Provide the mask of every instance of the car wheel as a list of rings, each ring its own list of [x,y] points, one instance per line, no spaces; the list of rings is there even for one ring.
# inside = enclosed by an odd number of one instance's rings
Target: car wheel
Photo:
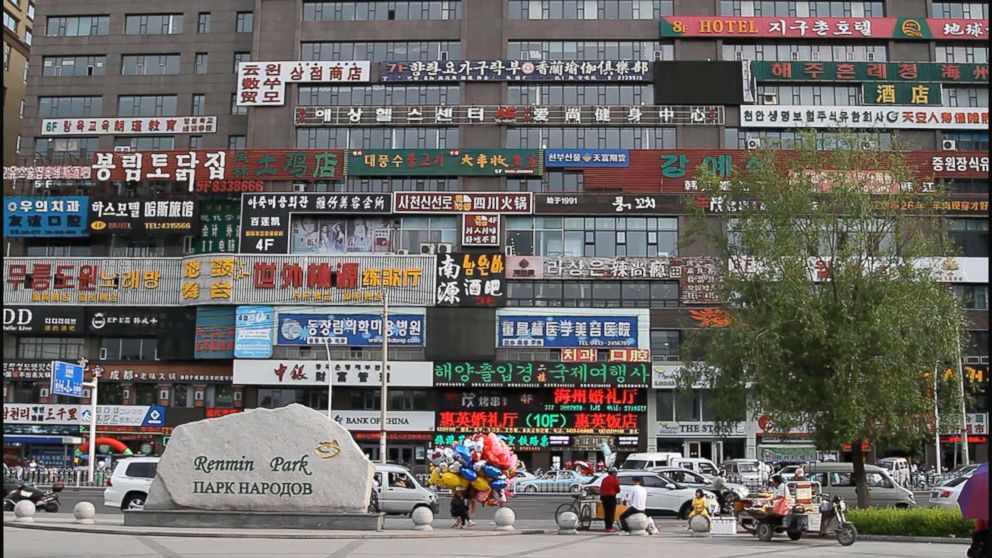
[[[122,511],[139,511],[143,509],[145,503],[146,495],[138,493],[140,494],[134,494],[128,495],[122,503],[121,507]]]
[[[836,533],[836,537],[839,543],[843,546],[851,546],[857,539],[858,534],[856,528],[853,524],[847,523],[839,528]]]
[[[528,485],[523,488],[522,492],[525,493],[532,494],[537,493],[537,487],[534,485]]]
[[[759,540],[763,542],[770,542],[772,539],[774,534],[774,530],[771,524],[763,522],[759,523],[756,529],[756,535]]]
[[[46,512],[51,513],[58,513],[60,506],[58,502],[52,502],[47,504],[46,504],[45,508],[44,508]]]
[[[679,518],[683,520],[688,520],[690,514],[692,509],[691,502],[686,502],[682,507],[679,512]]]
[[[569,492],[574,495],[579,493],[582,489],[582,486],[579,484],[574,484],[569,487]]]
[[[801,539],[803,534],[801,531],[787,531],[787,534],[790,540],[796,541]]]

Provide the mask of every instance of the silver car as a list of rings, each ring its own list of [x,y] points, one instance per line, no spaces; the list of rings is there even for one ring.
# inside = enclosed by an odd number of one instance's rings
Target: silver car
[[[713,485],[713,480],[699,473],[678,467],[659,467],[650,469],[650,470],[659,474],[663,477],[679,484],[694,488],[700,488],[715,492]],[[726,482],[724,484],[725,488],[734,492],[739,499],[746,499],[750,492],[748,488],[741,484]]]

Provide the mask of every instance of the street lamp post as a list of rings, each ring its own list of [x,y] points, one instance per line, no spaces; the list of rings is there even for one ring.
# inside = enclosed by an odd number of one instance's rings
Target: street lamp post
[[[387,436],[388,376],[388,340],[390,329],[388,322],[388,297],[385,287],[382,294],[383,301],[382,314],[382,350],[380,399],[380,442],[379,446],[380,458],[380,463],[387,464]]]
[[[332,363],[328,337],[325,336],[323,342],[326,352],[327,374],[328,404],[327,414],[328,418],[333,419],[332,405],[333,383],[334,375],[332,371]]]
[[[963,369],[960,341],[960,327],[956,327],[956,345],[959,388],[961,419],[960,428],[961,432],[959,437],[961,441],[961,465],[967,465],[970,463],[966,408]]]
[[[91,406],[88,442],[88,479],[91,484],[95,484],[95,465],[96,443],[97,420],[98,398],[98,377],[94,374],[91,382],[83,382],[82,385],[91,389]],[[77,362],[82,366],[84,371],[88,362],[86,358],[82,358]]]
[[[938,475],[942,473],[941,456],[940,433],[938,402],[938,396],[937,392],[938,384],[938,366],[935,362],[933,380],[934,415],[935,441],[935,459],[936,471]]]

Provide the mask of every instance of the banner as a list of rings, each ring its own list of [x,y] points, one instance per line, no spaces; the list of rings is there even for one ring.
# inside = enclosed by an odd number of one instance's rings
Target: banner
[[[381,361],[331,361],[330,365],[324,360],[278,360],[234,360],[234,384],[296,387],[311,386],[328,386],[329,381],[333,381],[333,386],[371,387],[375,388],[381,386]],[[388,386],[393,387],[429,387],[433,385],[430,362],[402,361],[390,361],[388,365]]]
[[[107,135],[138,135],[211,134],[217,131],[217,116],[183,116],[179,117],[106,118],[59,118],[42,120],[42,136],[75,136],[100,134]]]
[[[164,335],[186,335],[195,324],[194,312],[193,308],[173,307],[140,307],[86,306],[86,333],[93,336],[112,337],[154,337]]]
[[[862,83],[862,97],[864,105],[942,105],[942,87],[938,84],[891,82]]]
[[[4,303],[9,304],[115,304],[139,306],[152,305],[175,305],[179,303],[181,258],[4,258]]]
[[[435,214],[456,214],[481,212],[486,213],[513,214],[533,214],[533,194],[529,192],[518,193],[486,192],[393,192],[394,213]]]
[[[638,347],[638,321],[636,316],[623,317],[609,316],[591,317],[587,316],[497,316],[497,347],[543,347],[547,348],[588,347],[610,348],[615,347]]]
[[[629,150],[621,149],[545,149],[545,166],[549,168],[629,168]]]
[[[17,424],[38,424],[90,426],[91,409],[89,405],[37,404],[23,404],[5,403],[3,410],[3,422]],[[152,427],[165,425],[166,408],[158,405],[147,406],[97,405],[97,426],[125,426]]]
[[[91,167],[95,181],[128,181],[132,182],[155,181],[186,182],[189,192],[209,193],[222,192],[262,191],[263,180],[278,181],[308,181],[337,179],[342,177],[344,165],[343,149],[315,149],[291,150],[279,149],[213,150],[199,149],[195,150],[156,150],[125,152],[97,152]]]
[[[377,225],[372,219],[362,228],[357,227],[357,222],[341,215],[388,215],[392,208],[392,195],[380,193],[360,194],[294,193],[242,193],[241,206],[241,253],[289,253],[289,236],[291,220],[293,224],[294,252],[323,253],[373,252],[373,246],[376,230],[381,230],[388,218],[383,216]],[[372,225],[376,229],[370,231],[368,225]],[[349,241],[349,223],[352,227]],[[387,243],[384,251],[390,251]]]
[[[551,389],[532,388],[514,389],[502,389],[468,388],[460,390],[448,390],[439,392],[438,409],[442,411],[455,410],[508,411],[529,412],[537,411],[560,412],[598,412],[603,411],[647,413],[647,390],[643,389],[622,387],[589,387],[567,388],[558,387]]]
[[[238,201],[232,200],[200,201],[200,213],[198,229],[199,233],[194,241],[193,248],[193,254],[222,253],[236,253],[238,249],[239,214],[240,210]]]
[[[198,201],[190,196],[166,200],[135,200],[119,201],[99,199],[91,200],[89,215],[91,233],[95,235],[103,234],[126,235],[133,233],[155,235],[177,234],[191,236],[198,232]]]
[[[435,415],[434,411],[394,411],[390,410],[387,415],[386,432],[430,432],[434,431]],[[333,411],[334,420],[350,431],[380,431],[381,417],[381,411]]]
[[[381,256],[287,256],[212,255],[187,257],[182,260],[182,278],[178,290],[180,304],[324,304],[381,305],[383,292],[387,290],[389,303],[394,305],[433,306],[435,299],[436,257],[399,255]]]
[[[594,386],[651,387],[651,363],[604,363],[529,362],[434,362],[434,385],[440,387],[476,386],[481,387],[575,387]]]
[[[235,331],[235,307],[214,307],[202,306],[196,308],[196,317],[194,355],[196,359],[230,359],[234,357]]]
[[[752,105],[741,107],[741,126],[745,128],[753,127],[770,128],[838,128],[879,129],[915,129],[986,130],[989,125],[989,108],[955,108],[911,106],[877,107],[825,107],[813,105]]]
[[[291,220],[291,243],[290,253],[299,254],[333,254],[390,252],[390,237],[394,222],[391,217],[341,217],[325,215],[294,216]]]
[[[366,314],[279,314],[277,345],[326,345],[338,347],[381,347],[383,339],[382,315]],[[400,314],[390,314],[388,322],[389,326],[388,346],[424,346],[425,320],[424,315]]]
[[[3,332],[15,334],[32,334],[81,335],[85,333],[84,325],[85,319],[84,307],[78,306],[5,306],[3,308]]]
[[[272,354],[273,343],[274,309],[270,306],[239,306],[236,310],[236,320],[234,357],[239,358],[270,358]]]
[[[493,253],[445,253],[437,256],[437,306],[468,307],[500,307],[506,305],[507,292],[504,255],[498,251]]]
[[[35,166],[3,166],[3,180],[89,180],[91,176],[91,169],[87,166],[49,165],[39,165]]]
[[[371,81],[371,63],[367,61],[250,61],[239,63],[237,70],[237,80],[236,105],[241,106],[280,106],[284,104],[286,85],[290,83],[361,83]]]
[[[586,413],[534,412],[440,411],[435,432],[461,432],[496,431],[501,433],[524,434],[617,434],[637,435],[639,431],[639,418],[643,413],[614,413],[608,412]]]
[[[660,36],[667,38],[775,38],[851,40],[880,39],[958,41],[988,41],[988,22],[982,20],[877,17],[828,18],[812,17],[787,17],[667,16],[660,19]]]
[[[723,125],[725,120],[724,106],[698,101],[694,105],[682,106],[668,103],[663,106],[627,105],[450,105],[405,106],[309,106],[296,108],[295,124],[302,127],[331,126],[448,126],[479,124],[525,126],[572,125],[621,126],[704,125]]]
[[[468,149],[375,149],[353,150],[348,152],[346,167],[348,176],[539,176],[543,174],[543,157],[538,149]]]
[[[32,196],[25,197],[17,196],[4,196],[4,221],[3,236],[8,237],[84,237],[88,235],[87,229],[89,196],[44,197]]]
[[[523,60],[428,60],[424,61],[388,61],[380,63],[380,79],[384,82],[396,81],[417,82],[458,81],[651,81],[650,65],[647,61],[637,60],[567,61],[559,60],[539,61]]]
[[[501,237],[501,218],[499,214],[473,213],[461,215],[461,247],[498,247],[502,246]]]
[[[858,82],[889,81],[895,82],[985,83],[989,81],[988,64],[921,62],[835,62],[801,61],[781,62],[751,61],[751,74],[757,82],[783,81],[787,82],[800,81],[825,82],[825,81]]]

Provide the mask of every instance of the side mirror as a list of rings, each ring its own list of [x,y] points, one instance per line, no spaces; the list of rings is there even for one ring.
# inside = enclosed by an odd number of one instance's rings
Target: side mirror
[[[665,488],[669,490],[673,490],[676,489],[676,485],[675,485],[671,483],[666,483],[665,486]]]

